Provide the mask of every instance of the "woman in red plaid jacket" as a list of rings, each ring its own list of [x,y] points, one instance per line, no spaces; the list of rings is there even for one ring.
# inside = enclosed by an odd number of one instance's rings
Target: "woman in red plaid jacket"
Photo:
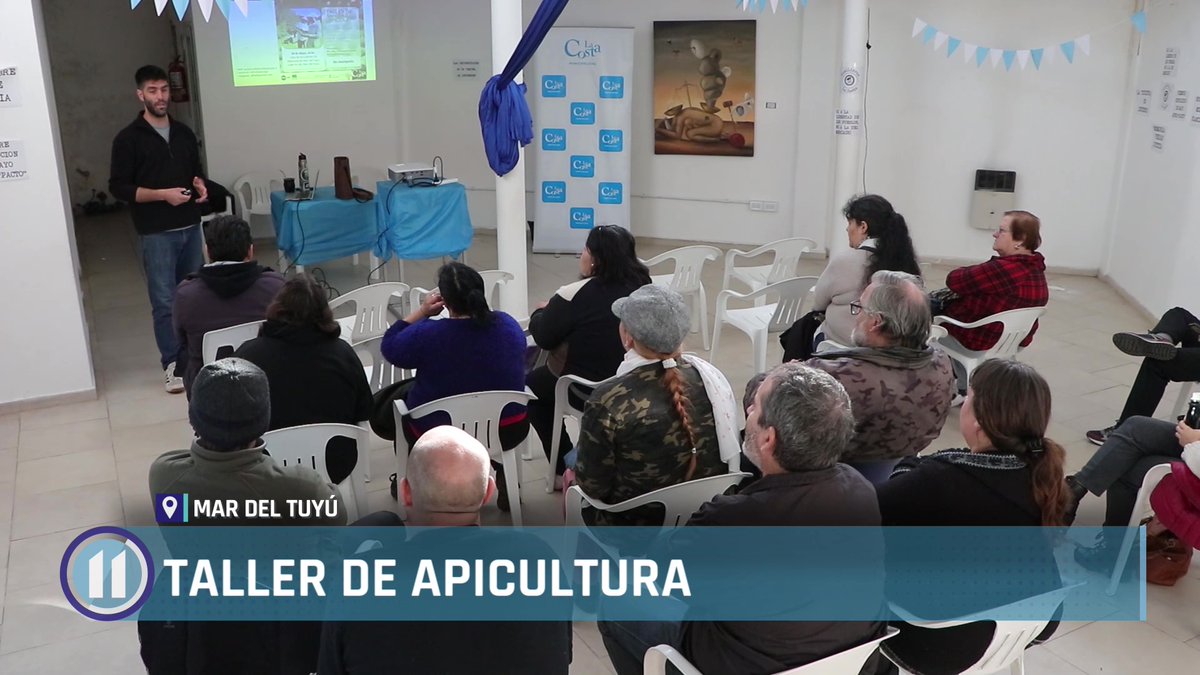
[[[947,286],[958,298],[947,304],[941,314],[965,323],[969,323],[1000,312],[1023,308],[1045,306],[1049,298],[1044,258],[1037,250],[1041,243],[1039,218],[1026,211],[1015,210],[1006,212],[997,231],[993,233],[995,256],[986,262],[953,270],[947,277]],[[983,351],[995,346],[1003,330],[999,322],[977,328],[965,329],[950,325],[944,325],[950,335],[968,350]],[[1022,348],[1029,345],[1038,326],[1037,322],[1021,343]]]

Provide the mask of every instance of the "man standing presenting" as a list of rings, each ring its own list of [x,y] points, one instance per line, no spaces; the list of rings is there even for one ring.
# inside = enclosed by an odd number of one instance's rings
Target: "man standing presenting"
[[[201,267],[203,259],[199,203],[205,202],[208,196],[201,169],[198,142],[191,129],[168,116],[169,85],[166,72],[158,66],[146,65],[136,71],[137,96],[145,108],[131,124],[119,132],[113,141],[109,187],[113,196],[130,204],[134,226],[138,234],[152,312],[155,336],[167,393],[179,393],[184,390],[178,344],[172,324],[173,293],[178,283]]]

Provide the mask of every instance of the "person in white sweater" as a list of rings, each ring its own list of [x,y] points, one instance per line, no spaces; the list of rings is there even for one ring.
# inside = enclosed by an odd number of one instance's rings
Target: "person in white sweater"
[[[818,330],[814,346],[825,339],[843,346],[852,346],[851,333],[855,324],[850,305],[857,301],[873,273],[882,270],[899,271],[922,276],[905,220],[886,199],[878,195],[868,194],[851,198],[843,208],[843,214],[847,221],[847,232],[850,248],[832,255],[814,290],[814,310],[826,312],[824,322]]]

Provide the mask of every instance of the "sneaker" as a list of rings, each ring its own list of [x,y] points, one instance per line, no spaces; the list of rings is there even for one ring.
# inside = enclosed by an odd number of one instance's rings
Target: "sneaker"
[[[166,393],[175,394],[182,393],[185,389],[183,380],[180,376],[175,374],[175,363],[169,363],[164,371],[164,385]]]
[[[1178,350],[1173,342],[1156,334],[1123,332],[1112,335],[1113,344],[1122,352],[1129,355],[1139,357],[1146,357],[1158,360],[1172,360]]]
[[[1091,430],[1085,433],[1087,440],[1093,444],[1098,446],[1102,446],[1115,429],[1117,425],[1114,425],[1100,430]]]
[[[956,392],[954,397],[951,402],[951,407],[954,408],[961,407],[965,401],[965,395]]]
[[[1097,535],[1095,545],[1091,547],[1080,546],[1074,550],[1073,557],[1080,566],[1090,571],[1104,575],[1111,575],[1114,571],[1120,548],[1120,540],[1114,542],[1102,533]],[[1131,554],[1122,574],[1122,579],[1130,579],[1136,572],[1138,564]]]

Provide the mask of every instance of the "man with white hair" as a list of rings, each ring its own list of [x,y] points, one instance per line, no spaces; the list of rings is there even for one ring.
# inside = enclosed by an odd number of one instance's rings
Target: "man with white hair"
[[[570,621],[511,622],[348,622],[325,622],[322,634],[318,673],[322,675],[382,675],[400,672],[423,673],[557,673],[566,675],[571,660],[572,634]],[[478,440],[457,427],[439,426],[424,433],[410,451],[405,477],[399,484],[399,494],[409,512],[408,525],[428,527],[468,527],[480,525],[480,508],[492,498],[497,486],[490,473],[490,453]],[[477,535],[483,543],[501,535],[481,529]],[[410,544],[421,541],[419,535]]]
[[[896,463],[902,458],[916,455],[938,437],[948,415],[955,392],[955,380],[950,360],[941,350],[928,346],[931,322],[930,308],[919,277],[904,272],[878,271],[872,275],[871,282],[862,292],[858,301],[850,303],[850,311],[856,322],[851,336],[855,347],[818,353],[805,364],[829,373],[843,385],[849,395],[855,421],[855,434],[841,458],[875,484],[886,481]]]

